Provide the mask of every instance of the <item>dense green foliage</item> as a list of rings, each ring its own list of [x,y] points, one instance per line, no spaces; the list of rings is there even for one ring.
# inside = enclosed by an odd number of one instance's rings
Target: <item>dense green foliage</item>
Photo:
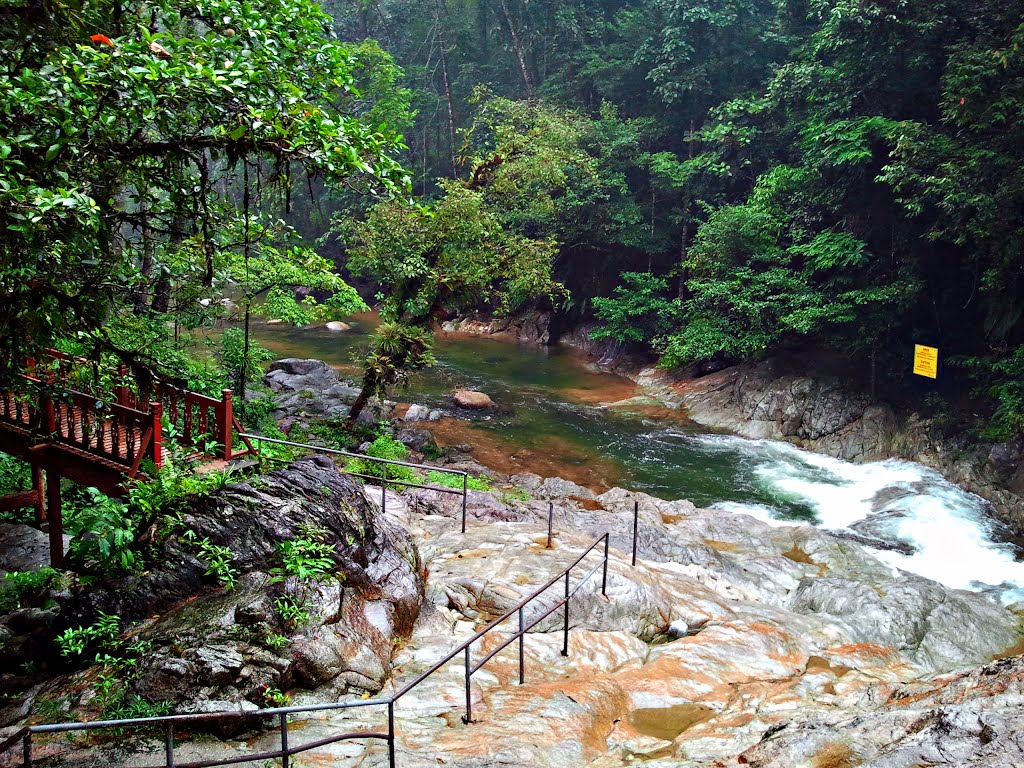
[[[104,2],[59,2],[5,6],[0,27],[0,212],[0,365],[17,364],[21,355],[62,337],[87,334],[97,346],[117,351],[127,363],[155,366],[160,362],[168,320],[177,328],[201,325],[223,296],[240,287],[247,314],[254,298],[266,295],[264,311],[296,322],[306,319],[317,302],[298,304],[286,289],[301,285],[336,292],[342,312],[362,303],[309,248],[290,243],[289,227],[273,224],[289,208],[292,189],[301,174],[365,193],[402,189],[409,180],[393,156],[402,144],[392,129],[368,121],[403,114],[401,95],[375,101],[357,91],[357,82],[372,87],[395,76],[386,56],[373,45],[347,46],[332,40],[331,19],[309,0]],[[368,63],[382,63],[379,77],[368,77],[360,70]]]
[[[754,359],[781,349],[839,350],[855,372],[885,371],[881,385],[897,396],[921,389],[908,372],[914,342],[938,346],[943,364],[941,390],[953,396],[972,390],[989,403],[994,436],[1021,432],[1020,358],[1024,335],[1024,218],[1024,6],[999,2],[832,0],[810,3],[781,0],[438,0],[429,9],[405,0],[335,1],[328,3],[344,36],[378,39],[406,69],[420,115],[410,135],[410,160],[420,191],[436,193],[435,176],[483,175],[483,196],[507,230],[555,244],[554,274],[572,290],[570,321],[594,315],[604,323],[597,335],[648,346],[669,366]]]

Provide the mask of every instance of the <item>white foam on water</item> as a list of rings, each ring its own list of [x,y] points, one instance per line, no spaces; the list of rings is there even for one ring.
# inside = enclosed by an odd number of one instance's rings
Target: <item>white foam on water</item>
[[[801,501],[815,512],[820,528],[845,529],[860,521],[868,521],[887,538],[897,539],[912,545],[916,551],[910,555],[888,550],[876,550],[876,557],[892,566],[916,573],[954,588],[990,592],[1007,604],[1024,600],[1024,562],[1017,562],[1013,546],[992,540],[995,524],[986,514],[984,500],[957,487],[932,470],[910,462],[894,460],[855,464],[823,455],[808,453],[788,444],[720,436],[702,436],[697,439],[714,449],[742,451],[759,482],[769,489]],[[745,513],[776,525],[794,523],[780,518],[778,509],[758,504],[723,502],[715,507]]]

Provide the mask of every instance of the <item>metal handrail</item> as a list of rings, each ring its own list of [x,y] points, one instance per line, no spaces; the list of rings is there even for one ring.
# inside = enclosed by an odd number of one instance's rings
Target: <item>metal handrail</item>
[[[455,470],[429,465],[375,457],[348,451],[266,437],[258,434],[240,433],[239,438],[302,449],[312,452],[363,460],[370,460],[383,464],[423,470],[441,472],[462,477],[462,490],[427,484],[420,484],[384,478],[342,470],[346,474],[366,480],[380,481],[382,501],[381,508],[383,513],[385,505],[385,486],[390,484],[435,491],[462,496],[462,506],[461,532],[466,533],[468,505],[468,487],[469,473],[462,470]]]
[[[0,744],[0,754],[7,751],[19,741],[23,743],[23,768],[32,768],[32,735],[39,734],[84,731],[140,726],[164,725],[165,762],[152,768],[208,768],[281,758],[283,768],[289,768],[292,755],[341,741],[355,739],[379,739],[387,742],[390,768],[396,768],[394,705],[405,695],[461,653],[465,655],[466,712],[463,722],[472,723],[471,676],[499,652],[519,638],[519,662],[520,684],[524,684],[524,635],[545,618],[564,606],[564,635],[562,655],[568,656],[569,620],[569,601],[599,568],[603,568],[602,595],[606,596],[610,533],[605,533],[592,544],[572,563],[541,587],[497,619],[492,621],[430,668],[416,677],[391,697],[244,711],[167,715],[157,717],[26,726]],[[263,718],[277,716],[280,722],[281,749],[275,751],[215,760],[176,764],[174,757],[174,726],[219,720]],[[386,733],[369,731],[345,733],[292,747],[288,742],[288,716],[292,714],[365,708],[373,706],[388,706],[388,729]],[[519,617],[519,629],[513,636],[473,666],[471,657],[471,646],[516,612]],[[566,594],[557,603],[528,625],[524,624],[523,609],[564,577]],[[570,574],[603,541],[603,560],[570,591]]]

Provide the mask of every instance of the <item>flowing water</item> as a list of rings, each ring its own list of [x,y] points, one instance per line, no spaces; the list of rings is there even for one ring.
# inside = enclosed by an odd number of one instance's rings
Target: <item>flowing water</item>
[[[880,550],[877,555],[887,562],[954,587],[990,591],[1006,602],[1024,600],[1024,568],[1019,549],[1007,541],[1006,532],[985,513],[985,502],[920,465],[894,460],[859,465],[804,451],[785,443],[749,440],[707,432],[670,411],[639,402],[621,408],[606,405],[641,395],[630,380],[588,369],[578,355],[562,349],[542,350],[488,338],[439,336],[436,368],[414,375],[408,390],[394,393],[394,399],[452,411],[449,395],[453,389],[477,389],[492,396],[497,410],[470,420],[447,418],[431,426],[441,445],[469,443],[479,461],[498,470],[563,476],[600,491],[617,484],[665,498],[686,498],[699,505],[746,512],[780,525],[810,523],[829,529],[848,529],[871,538],[901,544],[904,551]],[[257,325],[256,338],[279,356],[316,357],[356,376],[355,356],[364,346],[372,319],[363,318],[349,333],[333,333],[322,328],[293,329],[278,325]]]

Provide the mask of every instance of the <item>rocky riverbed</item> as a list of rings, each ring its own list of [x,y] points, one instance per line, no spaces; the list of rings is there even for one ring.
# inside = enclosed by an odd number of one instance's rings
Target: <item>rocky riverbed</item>
[[[606,597],[601,594],[600,571],[572,598],[569,655],[562,657],[560,613],[540,623],[525,642],[526,683],[519,686],[514,645],[473,676],[474,724],[463,724],[462,664],[454,660],[404,698],[397,709],[399,766],[427,766],[611,767],[643,762],[656,768],[710,766],[1010,766],[1024,764],[1024,658],[995,659],[1021,650],[1021,611],[893,569],[851,542],[809,527],[774,527],[753,518],[614,489],[598,496],[565,480],[515,477],[518,490],[470,491],[468,531],[460,534],[461,499],[430,490],[388,491],[382,517],[380,488],[360,490],[323,459],[306,459],[260,483],[229,487],[190,517],[190,524],[211,537],[223,530],[246,541],[243,584],[232,593],[208,587],[138,629],[156,647],[139,679],[184,712],[253,705],[247,691],[269,681],[302,703],[396,690],[491,620],[547,582],[605,532],[612,534]],[[315,602],[314,620],[274,654],[251,638],[233,636],[235,626],[253,627],[273,619],[260,610],[268,542],[285,538],[305,519],[319,519],[329,530],[347,580]],[[141,765],[153,761],[163,742],[144,738],[125,744],[50,743],[39,765]],[[351,741],[310,751],[292,764],[362,768],[387,764],[382,744]],[[295,724],[292,740],[312,741],[343,730],[381,729],[383,712],[358,710],[359,715],[310,717]],[[201,737],[182,746],[178,760],[219,759],[274,745],[277,735],[254,733],[228,743]],[[68,696],[71,711],[80,711],[84,672],[52,683],[41,696]],[[530,605],[526,621],[541,614],[560,595],[558,584]],[[630,565],[634,500],[640,503],[639,563]],[[548,500],[554,505],[554,547],[546,548]],[[494,633],[473,650],[477,660],[504,637]],[[599,551],[586,560],[572,583],[600,561]],[[198,579],[200,565],[185,555],[180,564]]]

